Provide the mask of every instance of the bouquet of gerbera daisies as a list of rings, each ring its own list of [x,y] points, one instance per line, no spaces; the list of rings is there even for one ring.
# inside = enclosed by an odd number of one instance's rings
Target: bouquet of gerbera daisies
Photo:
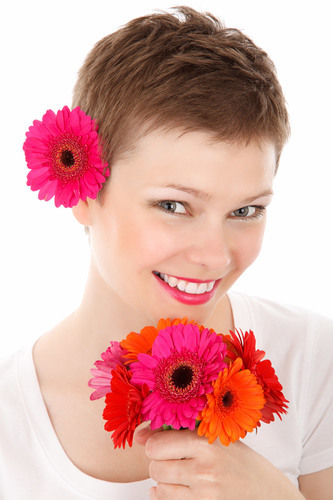
[[[111,346],[101,355],[102,359],[95,362],[96,367],[91,370],[94,376],[89,382],[89,386],[95,389],[91,396],[92,400],[105,396],[106,405],[103,414],[106,430],[112,432],[114,447],[125,447],[126,441],[132,446],[134,431],[141,422],[149,421],[152,429],[161,427],[177,429],[188,428],[192,430],[196,428],[199,435],[205,435],[211,444],[218,437],[224,446],[243,437],[249,432],[261,425],[261,421],[268,423],[274,420],[274,413],[280,417],[286,410],[288,401],[284,398],[281,385],[269,360],[263,360],[265,352],[257,349],[253,332],[232,332],[226,336],[184,319],[160,320],[157,327],[147,326],[138,333],[132,331],[122,342],[111,342]]]

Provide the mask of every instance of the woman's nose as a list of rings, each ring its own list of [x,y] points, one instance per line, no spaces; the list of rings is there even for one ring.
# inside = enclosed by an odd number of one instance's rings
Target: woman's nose
[[[202,231],[196,233],[187,250],[187,259],[194,264],[204,267],[208,270],[220,273],[223,273],[229,266],[231,262],[231,257],[230,244],[223,228],[215,226],[211,228],[207,227]]]

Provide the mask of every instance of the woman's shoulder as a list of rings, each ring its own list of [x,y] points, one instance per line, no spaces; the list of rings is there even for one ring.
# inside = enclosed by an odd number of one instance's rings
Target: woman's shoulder
[[[295,370],[306,374],[304,381],[308,377],[307,373],[313,373],[316,379],[319,372],[329,374],[333,360],[333,320],[317,312],[301,307],[233,291],[229,296],[233,311],[235,328],[244,332],[251,330],[255,333],[257,348],[265,351],[268,357],[281,373],[287,373],[286,365],[291,363]]]
[[[39,389],[32,356],[33,343],[30,345],[24,345],[17,350],[0,357],[0,426],[3,436],[6,430],[10,432],[15,429],[23,429],[27,423],[26,417],[29,413],[29,405],[27,402],[31,401],[33,406],[39,398]]]
[[[0,372],[1,370],[0,384],[4,379],[4,377],[8,376],[12,376],[15,371],[16,374],[18,365],[23,362],[29,366],[30,359],[32,363],[32,357],[33,343],[30,344],[22,345],[17,348],[6,353],[0,355]]]
[[[3,399],[3,395],[8,391],[10,392],[10,387],[13,387],[13,385],[16,385],[17,379],[17,366],[18,358],[22,348],[17,351],[8,353],[0,356],[0,390],[1,396],[0,400]]]
[[[237,327],[237,318],[240,324],[239,328],[244,329],[254,329],[279,331],[281,335],[296,336],[300,335],[304,338],[305,335],[315,335],[324,338],[333,343],[333,318],[330,318],[319,312],[296,305],[252,295],[236,291],[232,291],[229,295],[234,314],[236,329]]]
[[[0,427],[1,431],[0,454],[0,468],[3,474],[8,473],[7,466],[10,460],[16,460],[16,454],[21,452],[22,457],[22,449],[27,448],[31,445],[29,438],[30,421],[28,415],[29,413],[26,402],[26,396],[33,397],[34,389],[32,382],[33,376],[32,347],[21,347],[17,352],[4,355],[0,359]]]
[[[18,406],[23,393],[22,388],[22,380],[28,381],[33,373],[32,346],[23,346],[16,351],[8,353],[0,357],[0,396],[1,417],[7,414],[7,410],[13,405]]]

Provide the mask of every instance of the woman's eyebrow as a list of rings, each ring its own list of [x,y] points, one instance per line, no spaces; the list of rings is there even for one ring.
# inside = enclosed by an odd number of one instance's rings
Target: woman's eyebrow
[[[250,203],[256,200],[257,199],[273,195],[273,191],[270,189],[266,189],[268,190],[263,191],[256,195],[250,197],[244,200],[243,201],[243,202],[245,205]]]
[[[163,187],[170,188],[182,191],[201,199],[206,200],[210,199],[211,195],[201,190],[187,186],[186,186],[179,184],[168,184],[161,187]]]
[[[167,184],[162,187],[170,188],[182,191],[201,199],[206,200],[211,199],[211,195],[199,189],[179,184]],[[244,205],[248,204],[252,202],[257,199],[273,195],[273,191],[271,189],[267,189],[253,196],[251,196],[243,200]]]

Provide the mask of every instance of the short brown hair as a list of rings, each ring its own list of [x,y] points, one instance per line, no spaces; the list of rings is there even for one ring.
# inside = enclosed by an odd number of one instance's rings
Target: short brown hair
[[[164,12],[157,13],[132,20],[122,28],[99,41],[88,55],[80,71],[74,91],[73,106],[78,105],[98,122],[106,159],[111,166],[115,157],[127,151],[140,136],[154,129],[162,127],[169,129],[177,127],[190,131],[199,130],[210,132],[218,141],[248,141],[253,138],[269,138],[275,142],[278,162],[282,148],[289,135],[289,124],[285,101],[276,73],[274,65],[268,55],[239,30],[227,28],[210,13],[202,14],[189,7],[177,7],[172,14]]]

